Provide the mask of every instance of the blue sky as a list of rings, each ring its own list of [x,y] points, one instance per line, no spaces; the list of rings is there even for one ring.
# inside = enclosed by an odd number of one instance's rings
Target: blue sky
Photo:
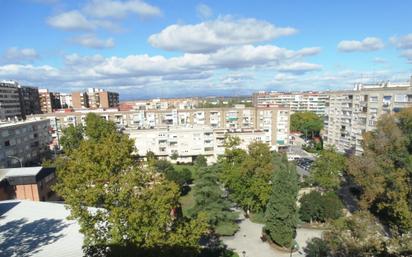
[[[0,51],[0,79],[14,79],[25,85],[31,85],[56,91],[68,92],[94,86],[120,92],[122,99],[207,95],[244,95],[260,90],[294,91],[299,90],[323,90],[349,88],[357,81],[369,82],[382,80],[407,81],[412,74],[412,30],[410,18],[411,1],[329,1],[323,0],[239,1],[105,0],[66,1],[62,0],[0,0],[2,13]]]

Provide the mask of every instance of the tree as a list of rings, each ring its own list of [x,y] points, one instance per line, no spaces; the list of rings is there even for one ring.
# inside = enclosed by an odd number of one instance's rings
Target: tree
[[[54,188],[59,195],[63,197],[71,212],[70,217],[78,221],[84,236],[84,243],[86,250],[98,246],[132,246],[140,249],[157,247],[166,248],[172,248],[182,246],[199,249],[198,241],[205,232],[207,224],[202,214],[191,220],[185,220],[173,214],[179,207],[179,190],[177,185],[166,180],[149,168],[145,168],[136,164],[132,155],[134,144],[127,136],[114,131],[110,134],[102,133],[97,137],[91,137],[81,142],[80,146],[64,157],[64,163],[58,170],[58,182]]]
[[[177,160],[179,158],[179,154],[177,152],[173,152],[170,158],[173,160]]]
[[[337,152],[333,149],[326,149],[322,150],[319,156],[315,161],[311,168],[310,175],[310,180],[315,184],[319,186],[326,191],[332,191],[336,190],[340,187],[341,179],[341,175],[345,168],[345,157]]]
[[[370,210],[377,215],[382,221],[395,228],[402,234],[409,231],[412,227],[412,203],[411,199],[412,191],[411,183],[412,175],[412,154],[409,150],[409,136],[403,133],[409,131],[409,125],[412,120],[407,120],[411,117],[406,110],[398,119],[393,115],[385,115],[381,117],[377,124],[376,130],[369,132],[364,135],[363,149],[364,151],[363,156],[354,156],[349,159],[348,164],[348,172],[352,177],[355,183],[362,187],[359,206],[365,210]]]
[[[204,167],[199,169],[198,176],[194,190],[195,205],[190,211],[191,213],[196,214],[202,212],[206,214],[209,225],[220,235],[232,235],[238,230],[238,226],[235,222],[238,215],[230,210],[230,204],[223,196],[223,192],[218,182],[218,178],[215,169],[211,167]]]
[[[207,165],[207,159],[202,155],[198,155],[195,160],[195,163],[194,164],[196,168],[206,167]]]
[[[315,135],[319,135],[319,134],[323,127],[323,122],[322,118],[313,112],[297,112],[293,114],[292,114],[290,118],[290,130],[293,131],[298,131],[305,134],[305,138],[307,138],[309,134],[313,137]]]
[[[310,222],[314,221],[319,222],[323,222],[327,221],[334,220],[342,216],[343,205],[338,196],[333,192],[329,192],[322,195],[321,193],[316,191],[311,192],[303,195],[300,200],[300,204],[299,213],[300,219],[306,222]]]
[[[304,251],[306,255],[306,257],[326,257],[330,256],[330,250],[327,244],[324,240],[315,237],[315,238],[310,239],[307,243],[306,248],[305,246]]]
[[[69,153],[70,152],[75,149],[77,149],[84,138],[83,137],[84,130],[82,125],[78,125],[76,126],[70,125],[62,130],[62,134],[63,134],[60,139],[60,144],[65,152]]]
[[[248,152],[241,149],[237,148],[239,141],[230,137],[226,145],[225,154],[219,161],[221,172],[221,178],[223,182],[228,189],[230,198],[241,206],[245,211],[260,212],[264,211],[270,195],[271,189],[270,181],[274,170],[274,159],[279,158],[278,153],[271,153],[269,147],[264,142],[253,142],[248,147]]]
[[[299,188],[298,183],[298,176],[295,167],[291,164],[288,163],[286,158],[284,158],[282,168],[274,172],[272,183],[272,190],[266,210],[265,217],[266,221],[264,230],[275,243],[283,247],[292,247],[292,241],[295,237],[298,218],[296,202]]]
[[[107,121],[102,117],[94,113],[88,113],[85,120],[86,125],[85,130],[85,135],[86,135],[88,139],[95,140],[99,140],[116,131],[116,126],[113,122],[109,121]]]

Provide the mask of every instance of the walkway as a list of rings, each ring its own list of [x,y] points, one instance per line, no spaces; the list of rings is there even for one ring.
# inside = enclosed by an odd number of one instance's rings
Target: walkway
[[[246,253],[246,257],[283,257],[290,256],[290,253],[281,252],[270,247],[268,243],[262,242],[260,238],[263,225],[261,224],[252,223],[249,219],[243,219],[240,224],[240,229],[234,236],[230,237],[223,237],[222,239],[224,243],[229,247],[227,248],[234,249],[238,253],[240,257],[243,257],[242,252],[245,251]],[[297,230],[297,235],[296,240],[300,247],[299,252],[292,253],[292,256],[305,256],[303,252],[303,248],[306,244],[307,240],[313,237],[321,237],[321,230],[304,229],[302,228]]]

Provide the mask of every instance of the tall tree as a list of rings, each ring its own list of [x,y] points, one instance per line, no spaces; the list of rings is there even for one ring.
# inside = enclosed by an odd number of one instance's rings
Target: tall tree
[[[58,182],[55,187],[58,194],[63,197],[71,212],[71,217],[79,222],[81,230],[85,237],[84,245],[88,248],[103,245],[132,246],[140,249],[161,247],[170,248],[181,246],[190,248],[199,249],[198,242],[201,236],[206,230],[206,224],[201,216],[189,221],[181,219],[172,214],[179,206],[178,200],[180,195],[177,185],[165,180],[151,169],[138,166],[134,161],[132,154],[135,144],[125,135],[114,132],[110,134],[100,133],[100,137],[90,138],[81,142],[79,147],[68,154],[63,165],[58,170]]]
[[[292,247],[292,241],[296,235],[296,230],[298,219],[296,202],[299,188],[298,183],[298,176],[295,167],[287,162],[286,158],[284,158],[282,167],[274,173],[272,181],[272,191],[266,210],[265,217],[266,221],[264,229],[271,239],[277,244],[283,247]]]
[[[326,149],[322,150],[319,156],[315,161],[311,168],[310,173],[310,180],[315,184],[319,186],[326,191],[332,191],[337,190],[340,186],[341,180],[341,176],[345,168],[345,157],[337,152],[333,149]]]
[[[107,121],[102,117],[94,113],[88,113],[85,120],[86,125],[85,130],[85,135],[90,139],[95,140],[99,140],[112,133],[116,131],[116,126],[113,122],[109,121]]]
[[[318,135],[322,129],[323,127],[323,122],[322,118],[313,112],[298,112],[293,114],[292,113],[290,120],[290,130],[293,131],[298,131],[304,134],[306,138],[310,135],[313,137],[314,135]]]
[[[60,143],[64,151],[68,153],[75,149],[77,149],[84,138],[83,137],[84,130],[82,125],[78,125],[76,126],[70,125],[62,130],[62,134],[63,134],[60,139]]]
[[[238,215],[238,214],[230,210],[230,202],[223,197],[223,191],[218,182],[218,178],[215,169],[212,167],[204,167],[198,170],[198,178],[194,190],[195,205],[190,211],[191,213],[196,214],[202,212],[206,214],[208,222],[215,230],[218,234],[225,235],[232,235],[239,228],[235,221]],[[229,229],[221,229],[222,227],[226,228],[229,227]]]
[[[370,210],[379,216],[382,220],[398,230],[402,233],[409,231],[412,227],[412,187],[411,188],[412,171],[411,152],[409,152],[409,135],[405,135],[403,131],[408,131],[408,126],[409,122],[408,117],[412,117],[407,115],[402,116],[399,120],[392,115],[386,115],[381,117],[377,124],[377,130],[364,134],[364,152],[363,156],[355,156],[350,159],[348,163],[348,172],[354,179],[355,183],[362,187],[362,192],[360,206],[361,208]]]

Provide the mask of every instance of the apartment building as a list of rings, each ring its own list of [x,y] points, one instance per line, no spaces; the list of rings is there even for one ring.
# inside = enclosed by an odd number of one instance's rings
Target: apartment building
[[[16,119],[23,118],[20,99],[20,91],[18,83],[14,81],[1,81],[0,84],[0,121],[11,119]]]
[[[134,110],[156,110],[179,109],[195,109],[199,102],[199,100],[197,97],[189,98],[191,97],[187,98],[158,98],[146,100],[132,101],[128,102],[129,105],[132,105]]]
[[[21,86],[19,88],[21,111],[23,117],[34,114],[41,114],[40,98],[38,90],[38,88],[34,87]]]
[[[121,112],[116,110],[94,111],[103,118],[115,122],[118,127],[136,139],[136,146],[140,155],[145,155],[148,149],[159,149],[155,153],[160,156],[173,154],[173,148],[168,140],[165,144],[170,146],[162,150],[160,144],[165,142],[156,142],[154,146],[151,140],[162,131],[168,131],[166,137],[173,137],[173,133],[180,135],[187,134],[187,137],[181,137],[183,141],[191,139],[190,145],[196,145],[205,138],[198,139],[194,134],[203,134],[207,132],[199,132],[199,130],[212,131],[214,135],[220,131],[223,137],[227,134],[232,134],[241,137],[243,141],[247,142],[257,139],[270,145],[272,149],[276,150],[284,148],[288,145],[289,123],[289,109],[281,107],[245,107],[241,104],[233,108],[178,109],[164,110],[150,110],[128,111]],[[52,129],[56,145],[62,128],[71,124],[83,124],[86,116],[90,110],[67,113],[53,113],[53,115],[42,114],[37,117],[50,119]],[[198,155],[198,150],[203,148],[202,153],[206,155],[210,146],[206,143],[198,148],[190,148],[186,149],[188,152],[185,160],[194,156]],[[213,157],[220,153],[218,148],[213,146]],[[179,150],[179,154],[183,155],[185,150]],[[213,140],[213,145],[217,144],[218,140]]]
[[[99,104],[99,108],[105,108],[103,109],[109,108],[113,108],[118,106],[119,104],[119,94],[115,92],[103,91],[101,92],[99,92],[99,98],[100,102]]]
[[[410,83],[397,84],[388,82],[373,84],[356,84],[354,90],[330,92],[330,97],[326,107],[323,136],[325,145],[335,146],[338,151],[347,153],[362,154],[362,148],[361,146],[363,133],[375,129],[377,121],[382,114],[398,112],[403,108],[412,107],[412,78]]]
[[[72,94],[70,93],[60,93],[60,102],[61,108],[65,109],[68,108],[72,108],[73,106],[72,98]]]
[[[61,108],[60,95],[60,93],[55,92],[51,92],[47,89],[39,89],[40,106],[42,113],[51,113],[55,110]]]
[[[70,95],[72,95],[72,107],[76,109],[84,109],[89,108],[89,103],[88,96],[86,92],[74,92]]]
[[[49,151],[49,144],[51,140],[51,137],[49,133],[50,122],[47,118],[42,120],[37,120],[1,123],[0,124],[0,168],[3,167],[17,166],[34,163],[41,161],[42,156]]]
[[[268,92],[262,91],[253,94],[252,99],[253,106],[260,107],[265,106],[276,105],[280,105],[289,106],[292,113],[297,112],[309,111],[314,112],[320,116],[324,115],[325,111],[325,105],[329,97],[327,93],[319,92],[293,92],[289,93],[275,92]]]

